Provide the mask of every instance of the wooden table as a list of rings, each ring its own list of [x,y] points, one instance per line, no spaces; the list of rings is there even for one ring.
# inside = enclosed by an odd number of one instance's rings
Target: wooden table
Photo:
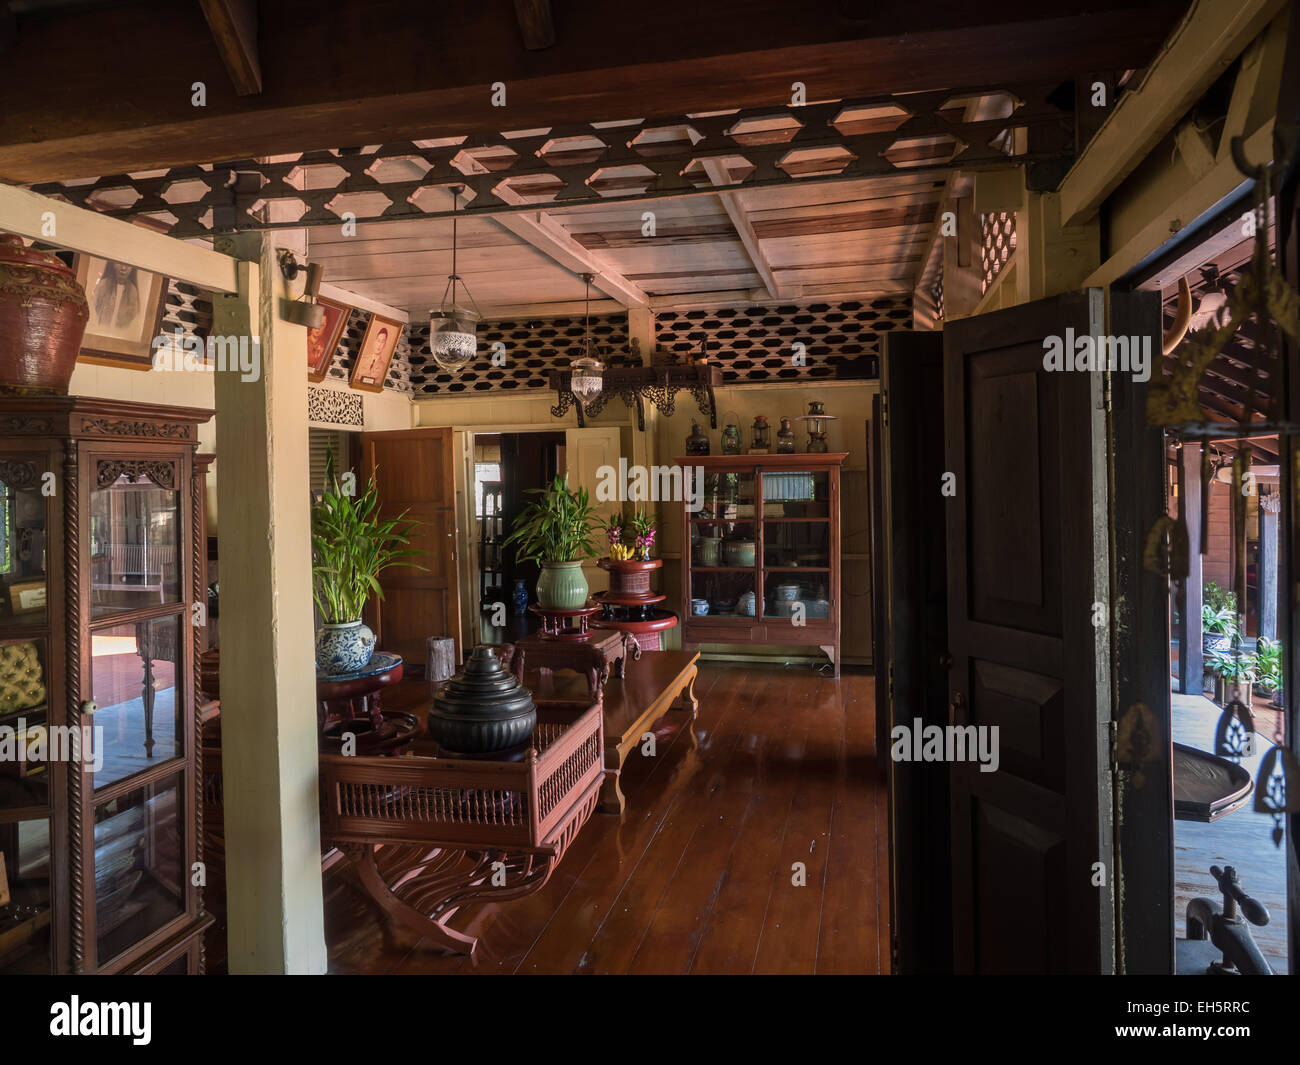
[[[625,807],[625,798],[618,779],[628,754],[640,744],[652,725],[672,710],[689,715],[685,723],[692,745],[696,743],[694,724],[698,710],[698,702],[693,693],[699,655],[697,651],[643,651],[638,659],[626,663],[623,678],[610,678],[603,688],[604,750],[605,776],[598,809],[603,813],[621,814]],[[538,698],[539,707],[547,700]]]
[[[381,690],[399,683],[404,673],[401,656],[385,652],[375,652],[367,668],[353,673],[333,675],[316,675],[318,710],[319,740],[322,751],[337,752],[343,748],[344,737],[351,735],[354,745],[350,753],[373,755],[393,753],[413,740],[423,729],[423,723],[411,714],[384,711],[380,704]]]
[[[537,669],[544,680],[556,669],[571,669],[585,676],[588,684],[588,695],[596,699],[611,675],[622,677],[625,659],[629,653],[634,657],[640,654],[639,647],[619,630],[590,631],[588,640],[553,639],[541,634],[525,636],[514,643],[508,666],[522,685],[526,668]]]

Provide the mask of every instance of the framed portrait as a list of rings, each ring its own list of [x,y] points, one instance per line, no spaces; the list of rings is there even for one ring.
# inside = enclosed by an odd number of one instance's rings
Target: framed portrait
[[[402,328],[400,323],[372,314],[353,367],[350,379],[350,386],[355,389],[381,393]]]
[[[147,370],[152,366],[154,339],[158,336],[164,311],[167,281],[163,276],[134,267],[79,253],[73,261],[78,282],[84,287],[89,307],[89,315],[79,360],[99,364]]]
[[[352,309],[325,297],[317,297],[316,303],[324,309],[325,319],[320,329],[308,329],[308,379],[313,382],[324,381]]]

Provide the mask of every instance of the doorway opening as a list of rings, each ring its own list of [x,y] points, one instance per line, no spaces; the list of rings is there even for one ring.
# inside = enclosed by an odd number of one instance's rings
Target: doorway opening
[[[475,586],[478,594],[479,641],[494,644],[512,642],[534,631],[539,624],[538,618],[527,610],[540,570],[536,563],[517,559],[514,547],[504,544],[514,521],[528,501],[528,491],[544,488],[566,469],[566,433],[562,431],[475,433],[472,440],[474,495]]]
[[[1239,889],[1269,912],[1266,924],[1250,923],[1251,938],[1275,974],[1289,972],[1285,850],[1274,841],[1275,817],[1254,809],[1264,757],[1274,745],[1288,743],[1280,629],[1286,596],[1280,596],[1281,448],[1277,432],[1251,432],[1248,419],[1267,425],[1273,405],[1281,403],[1278,368],[1261,355],[1251,323],[1245,323],[1200,379],[1198,398],[1205,423],[1219,423],[1223,431],[1205,437],[1165,433],[1167,514],[1186,528],[1188,545],[1187,578],[1171,581],[1169,663],[1174,804],[1173,847],[1173,908],[1179,972],[1200,972],[1205,968],[1187,940],[1194,939],[1193,899],[1224,900],[1221,879],[1210,869],[1235,870]],[[1206,240],[1200,255],[1177,264],[1191,291],[1191,330],[1221,323],[1227,300],[1251,258],[1255,239],[1225,240],[1223,235]],[[1176,313],[1176,276],[1152,285],[1163,290],[1167,325]],[[1244,477],[1233,469],[1239,459],[1250,462]]]

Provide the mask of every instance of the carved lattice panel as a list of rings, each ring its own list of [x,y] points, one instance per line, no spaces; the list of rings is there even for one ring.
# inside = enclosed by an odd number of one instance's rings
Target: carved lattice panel
[[[722,367],[724,383],[734,384],[848,377],[875,377],[878,371],[882,334],[912,327],[913,316],[911,295],[890,295],[873,299],[793,306],[732,305],[716,309],[661,312],[656,316],[656,347],[683,358],[698,356],[704,343],[710,361]],[[795,364],[795,343],[803,344],[804,366]]]
[[[478,358],[454,376],[441,370],[430,355],[428,323],[412,326],[410,382],[416,396],[472,394],[495,391],[506,392],[548,388],[548,371],[568,369],[570,362],[583,356],[584,317],[578,315],[544,320],[513,319],[481,322],[478,332]],[[608,366],[619,365],[619,353],[627,351],[629,341],[627,319],[625,315],[592,315],[589,326],[600,358]],[[505,365],[492,365],[493,344],[504,344]]]
[[[970,93],[940,91],[666,118],[568,124],[524,133],[486,133],[467,139],[405,141],[356,149],[328,149],[277,156],[274,161],[252,159],[176,167],[162,171],[97,177],[84,183],[54,182],[34,186],[36,191],[123,218],[148,217],[182,236],[249,230],[341,225],[349,212],[356,222],[443,217],[451,212],[450,196],[429,194],[457,183],[469,189],[462,211],[494,213],[626,199],[716,194],[704,164],[722,160],[733,187],[742,189],[959,169],[971,171],[1069,159],[1074,149],[1074,120],[1053,97],[1056,84],[987,86],[980,94],[1008,99],[1008,113],[976,120]],[[1013,130],[1033,130],[1033,136],[1013,137]],[[1014,155],[1012,144],[1034,145]]]
[[[1016,217],[1014,211],[981,213],[981,260],[982,292],[986,292],[995,281],[1009,260],[1016,247]]]

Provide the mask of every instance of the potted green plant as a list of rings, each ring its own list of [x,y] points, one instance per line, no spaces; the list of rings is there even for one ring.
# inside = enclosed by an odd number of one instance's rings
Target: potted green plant
[[[1256,657],[1253,653],[1234,654],[1230,652],[1213,652],[1209,657],[1208,664],[1216,679],[1216,701],[1223,706],[1235,698],[1247,706],[1252,705],[1252,687],[1258,676]]]
[[[323,623],[314,640],[317,672],[332,675],[361,671],[368,665],[375,646],[375,634],[361,621],[365,605],[372,594],[384,598],[377,576],[389,567],[418,553],[406,547],[418,525],[404,522],[405,512],[393,519],[380,520],[377,488],[373,476],[360,494],[348,494],[336,475],[332,453],[327,455],[325,489],[312,505],[311,524],[314,597]]]
[[[1275,705],[1283,706],[1283,688],[1281,646],[1281,642],[1260,636],[1255,656],[1258,674],[1256,685],[1262,695],[1270,695]]]
[[[1235,606],[1215,606],[1206,600],[1202,608],[1203,646],[1206,654],[1226,652],[1231,647],[1232,639],[1238,632],[1238,619]]]
[[[550,487],[528,491],[537,498],[527,504],[514,521],[504,545],[515,547],[517,560],[537,562],[541,568],[537,589],[539,606],[548,609],[576,609],[586,605],[589,588],[582,570],[582,562],[597,555],[591,540],[598,521],[586,488],[571,490],[565,475],[556,477]]]

